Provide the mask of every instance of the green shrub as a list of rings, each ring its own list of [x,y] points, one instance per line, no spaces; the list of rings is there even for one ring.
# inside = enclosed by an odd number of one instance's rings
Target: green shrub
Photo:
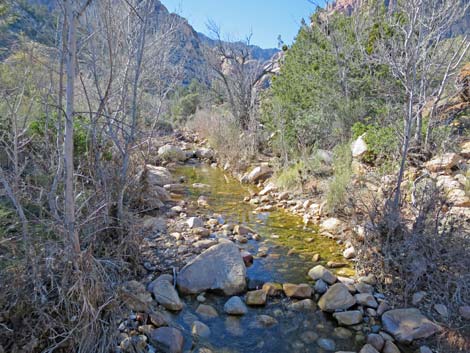
[[[354,140],[365,134],[364,139],[368,147],[368,153],[363,157],[363,161],[370,163],[381,164],[387,161],[395,159],[399,151],[399,138],[396,132],[396,129],[390,126],[382,127],[372,124],[365,124],[361,122],[357,122],[352,127],[352,133]]]
[[[89,149],[90,139],[88,128],[89,128],[89,121],[86,117],[79,116],[74,117],[74,147],[76,156],[81,156],[87,153]],[[48,136],[53,143],[57,134],[57,117],[54,115],[52,119],[48,121],[46,117],[42,116],[34,120],[29,123],[29,135],[44,138]]]
[[[340,207],[344,205],[347,199],[347,190],[351,180],[352,174],[351,164],[352,162],[352,157],[349,143],[336,146],[334,152],[334,158],[333,162],[334,174],[333,179],[330,181],[327,194],[327,209],[332,212],[337,211]]]

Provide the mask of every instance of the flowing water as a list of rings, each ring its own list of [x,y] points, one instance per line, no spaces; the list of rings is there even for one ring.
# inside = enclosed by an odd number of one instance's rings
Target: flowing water
[[[262,242],[250,241],[240,246],[256,256],[259,248],[269,249],[267,257],[255,258],[253,265],[247,269],[249,287],[254,287],[265,282],[292,283],[312,283],[306,273],[315,264],[310,260],[314,254],[320,254],[322,261],[344,261],[340,248],[335,241],[319,235],[315,227],[305,227],[301,217],[290,214],[282,210],[260,213],[255,212],[255,206],[242,201],[249,193],[249,187],[242,185],[219,169],[203,165],[186,165],[172,169],[175,176],[184,176],[190,188],[188,199],[194,203],[200,195],[205,195],[208,199],[209,207],[203,211],[194,208],[194,213],[199,212],[208,214],[221,215],[228,223],[248,225],[263,237]],[[249,313],[242,317],[233,317],[223,314],[223,305],[228,298],[207,294],[207,303],[217,308],[219,316],[209,320],[199,318],[195,311],[199,304],[195,298],[185,297],[186,307],[180,314],[173,317],[187,335],[186,349],[207,347],[216,352],[260,353],[265,352],[326,352],[314,338],[327,338],[333,340],[336,346],[334,351],[355,351],[357,348],[355,331],[338,328],[331,316],[318,310],[307,312],[299,312],[288,309],[292,301],[286,298],[268,298],[267,306],[260,308],[249,307]],[[191,324],[194,320],[200,320],[210,327],[212,332],[209,338],[196,340],[190,338]],[[278,324],[268,328],[260,328],[256,323],[257,315],[269,315],[277,320]],[[339,275],[353,275],[353,268],[347,267],[335,271]],[[203,183],[211,187],[203,189],[190,187],[194,183]]]

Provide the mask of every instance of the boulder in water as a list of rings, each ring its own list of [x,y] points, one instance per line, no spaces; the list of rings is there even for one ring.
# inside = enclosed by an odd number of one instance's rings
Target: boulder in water
[[[183,268],[178,275],[177,284],[180,291],[186,294],[197,294],[206,291],[216,291],[221,292],[226,295],[234,295],[243,292],[246,288],[246,268],[238,248],[233,242],[222,242],[206,250]]]

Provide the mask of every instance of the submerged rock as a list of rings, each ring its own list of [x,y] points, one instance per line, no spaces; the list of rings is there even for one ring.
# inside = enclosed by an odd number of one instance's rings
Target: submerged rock
[[[224,308],[225,313],[226,313],[230,315],[245,315],[248,311],[248,310],[245,304],[241,298],[237,296],[233,296],[225,303]]]
[[[226,295],[233,295],[243,292],[246,288],[246,268],[237,246],[231,242],[222,242],[206,250],[183,268],[178,275],[177,284],[180,291],[186,294],[197,294],[209,290],[221,292]]]
[[[289,283],[285,283],[284,285],[283,283],[283,290],[286,296],[292,298],[303,299],[312,297],[313,291],[312,287],[308,284],[300,284],[298,285]]]
[[[193,336],[195,337],[206,338],[210,336],[211,335],[211,331],[209,327],[205,324],[199,321],[194,321],[192,325],[191,331]]]
[[[334,351],[336,350],[336,346],[335,342],[331,339],[325,338],[319,338],[317,341],[317,345],[321,348],[327,351]]]
[[[363,318],[363,316],[361,312],[357,310],[353,310],[355,311],[350,311],[340,312],[333,314],[333,316],[338,322],[341,325],[349,326],[358,324],[362,322]]]
[[[149,337],[151,343],[160,351],[166,353],[183,353],[183,345],[184,341],[183,337],[181,333],[178,329],[167,327],[162,327],[156,329],[152,331]]]

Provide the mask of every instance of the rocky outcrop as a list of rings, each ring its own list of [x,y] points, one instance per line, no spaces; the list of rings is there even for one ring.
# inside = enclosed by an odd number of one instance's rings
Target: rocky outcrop
[[[458,154],[454,153],[448,153],[441,155],[437,156],[425,164],[426,169],[427,169],[431,172],[436,172],[449,170],[455,166],[456,166],[459,161],[460,157]]]
[[[237,246],[231,242],[223,242],[208,249],[201,254],[183,268],[180,272],[177,278],[177,284],[180,291],[187,294],[196,294],[208,290],[221,292],[226,295],[234,295],[243,292],[246,288],[246,268]]]

